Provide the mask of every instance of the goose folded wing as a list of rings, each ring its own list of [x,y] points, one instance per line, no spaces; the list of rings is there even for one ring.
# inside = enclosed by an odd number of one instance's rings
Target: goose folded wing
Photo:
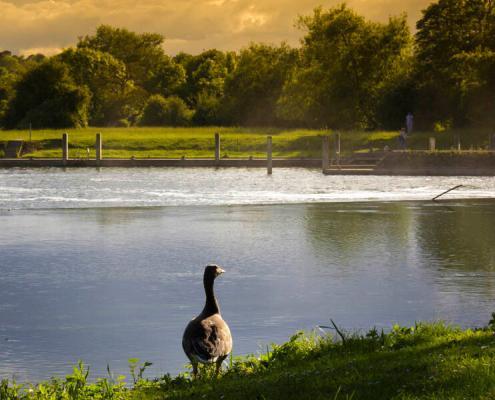
[[[202,321],[202,328],[203,335],[200,336],[193,339],[191,344],[197,356],[203,360],[212,362],[217,360],[220,357],[226,356],[231,351],[231,341],[230,332],[221,326],[215,324],[210,321]]]

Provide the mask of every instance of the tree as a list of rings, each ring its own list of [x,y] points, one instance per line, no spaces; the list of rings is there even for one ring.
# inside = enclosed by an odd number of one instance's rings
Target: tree
[[[231,73],[235,66],[235,53],[225,53],[215,49],[211,49],[196,56],[180,53],[173,59],[185,68],[186,76],[186,81],[181,90],[181,96],[190,106],[195,107],[199,97],[206,98],[214,98],[218,99],[223,96],[224,84],[226,77]]]
[[[190,123],[192,116],[192,111],[187,106],[183,100],[175,96],[167,98],[165,98],[159,95],[153,95],[148,100],[144,108],[143,114],[140,120],[140,125],[145,126],[185,126]]]
[[[210,125],[221,125],[228,121],[222,102],[222,98],[203,92],[198,94],[196,101],[195,110],[193,118],[193,124],[203,126]]]
[[[411,48],[411,38],[405,16],[390,19],[384,24],[367,21],[342,4],[325,12],[322,8],[317,8],[312,16],[300,17],[299,27],[307,31],[302,43],[302,61],[287,81],[280,99],[278,113],[283,118],[295,120],[310,126],[321,127],[360,128],[375,128],[379,123],[376,110],[383,92],[405,71],[410,60]]]
[[[3,67],[0,67],[0,121],[3,121],[7,108],[9,99],[13,96],[13,88],[15,80],[14,75],[9,73],[7,69]]]
[[[9,101],[12,99],[15,94],[15,84],[28,69],[34,67],[40,62],[44,60],[44,56],[40,55],[30,56],[27,59],[23,57],[15,56],[9,51],[1,51],[0,54],[0,122],[3,120],[7,111]]]
[[[89,94],[85,88],[78,87],[70,75],[68,67],[60,61],[53,59],[44,62],[28,71],[15,86],[16,93],[9,103],[5,118],[5,127],[10,128],[24,128],[31,124],[35,128],[57,128],[86,126],[88,118]]]
[[[77,47],[81,49],[87,48],[110,54],[115,58],[123,62],[126,65],[127,79],[133,81],[139,86],[151,93],[154,80],[163,62],[166,62],[167,57],[164,52],[162,46],[164,39],[162,35],[153,33],[143,33],[139,34],[123,28],[116,28],[106,25],[102,25],[97,28],[96,34],[92,36],[87,36],[80,38]]]
[[[454,57],[453,61],[453,65],[458,67],[453,75],[458,82],[457,86],[459,89],[461,120],[460,122],[466,124],[473,126],[489,126],[492,130],[495,125],[495,114],[492,112],[495,108],[495,51],[486,49],[480,49],[467,53],[462,53]]]
[[[136,114],[140,112],[142,101],[134,105],[132,93],[135,89],[134,83],[128,80],[125,66],[123,62],[114,58],[111,54],[87,48],[74,49],[70,48],[55,57],[66,64],[69,68],[71,75],[78,86],[87,87],[91,96],[89,112],[89,121],[91,125],[113,125],[123,119],[128,119],[132,117],[132,111],[129,116],[129,110],[137,108]]]
[[[285,44],[277,47],[263,44],[251,44],[250,46],[242,50],[239,56],[236,68],[226,80],[224,105],[229,115],[230,123],[252,125],[273,125],[281,122],[276,115],[276,104],[286,80],[297,62],[298,52]]]
[[[179,94],[181,89],[186,81],[186,73],[184,67],[180,64],[175,62],[172,58],[165,56],[162,61],[155,70],[154,74],[150,79],[148,87],[149,92],[155,94],[160,94],[165,97]]]
[[[476,123],[483,123],[483,119],[491,116],[492,112],[483,112],[481,105],[494,104],[495,74],[494,52],[495,48],[495,2],[491,0],[439,0],[425,9],[422,18],[417,22],[416,51],[418,68],[417,78],[420,102],[419,106],[427,121],[431,122],[450,119],[455,125],[460,126]]]

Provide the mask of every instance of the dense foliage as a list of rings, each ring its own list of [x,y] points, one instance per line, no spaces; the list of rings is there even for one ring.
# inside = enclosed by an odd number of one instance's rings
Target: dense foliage
[[[195,55],[180,53],[172,57],[164,53],[162,35],[152,33],[136,33],[102,24],[94,34],[80,38],[76,46],[48,59],[41,55],[25,58],[6,51],[0,53],[0,122],[6,128],[85,126],[176,125],[226,125],[358,129],[399,129],[404,123],[404,117],[409,111],[415,114],[416,127],[444,129],[450,127],[493,127],[495,120],[495,5],[492,0],[437,0],[424,10],[414,35],[410,32],[405,15],[390,18],[386,23],[370,22],[343,4],[329,9],[318,8],[310,15],[299,17],[298,24],[304,35],[297,49],[286,44],[272,45],[253,43],[238,52],[225,52],[214,49]]]
[[[5,114],[4,120],[6,127],[26,127],[31,123],[33,128],[40,128],[45,126],[58,127],[78,127],[87,125],[88,115],[89,94],[86,87],[76,85],[67,65],[55,59],[51,59],[33,68],[26,72],[22,79],[18,82],[15,93]]]
[[[493,112],[495,105],[495,3],[491,0],[441,0],[426,9],[421,20],[417,23],[416,46],[416,57],[417,63],[415,79],[419,95],[418,108],[429,120],[435,118],[456,126],[475,125],[494,125],[495,117]]]
[[[488,327],[482,329],[464,330],[439,324],[417,324],[412,327],[393,326],[387,333],[373,329],[365,334],[349,334],[342,332],[322,336],[299,333],[282,345],[274,345],[261,354],[243,357],[233,357],[220,377],[214,377],[213,369],[203,368],[198,380],[192,380],[188,373],[172,377],[168,375],[155,379],[145,379],[145,371],[150,363],[141,363],[136,359],[130,359],[130,385],[125,385],[125,376],[115,376],[108,367],[108,376],[91,381],[88,368],[81,363],[64,379],[56,379],[35,385],[21,384],[6,380],[0,381],[0,400],[131,400],[200,399],[400,399],[491,399],[495,394],[495,340],[493,336],[494,322],[493,317]]]
[[[191,121],[192,113],[182,99],[176,96],[165,98],[160,95],[152,95],[148,100],[144,108],[142,116],[139,122],[140,125],[149,126],[158,126],[163,125],[175,127],[188,125]]]
[[[408,67],[411,62],[410,44],[411,40],[405,17],[391,18],[387,24],[371,23],[343,5],[327,11],[316,9],[313,16],[300,18],[299,25],[308,32],[303,41],[301,62],[285,85],[284,92],[279,102],[281,116],[296,121],[305,121],[308,125],[351,128],[355,127],[374,128],[381,123],[386,124],[391,121],[378,121],[378,108],[388,91],[393,91],[402,80],[407,79]],[[400,103],[392,107],[402,107]],[[400,124],[401,120],[393,122]]]

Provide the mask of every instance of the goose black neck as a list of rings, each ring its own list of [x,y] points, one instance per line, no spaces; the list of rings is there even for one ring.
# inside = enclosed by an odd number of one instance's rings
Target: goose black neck
[[[207,315],[212,315],[218,313],[220,313],[220,309],[215,295],[213,287],[214,281],[214,277],[208,276],[204,276],[204,286],[206,297],[206,302],[202,314]]]

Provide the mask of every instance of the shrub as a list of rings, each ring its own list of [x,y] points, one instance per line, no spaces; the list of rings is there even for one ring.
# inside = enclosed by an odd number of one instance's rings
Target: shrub
[[[117,120],[114,125],[116,127],[121,127],[126,128],[130,126],[130,123],[128,119],[123,118],[118,120]]]
[[[194,114],[193,120],[193,124],[202,126],[207,125],[220,125],[224,122],[221,113],[221,103],[219,99],[215,96],[209,95],[205,93],[200,93],[197,100],[196,105],[196,110]]]
[[[159,95],[153,95],[148,100],[146,104],[141,118],[139,124],[142,126],[188,126],[193,116],[193,112],[187,106],[183,100],[175,96],[165,98]]]

